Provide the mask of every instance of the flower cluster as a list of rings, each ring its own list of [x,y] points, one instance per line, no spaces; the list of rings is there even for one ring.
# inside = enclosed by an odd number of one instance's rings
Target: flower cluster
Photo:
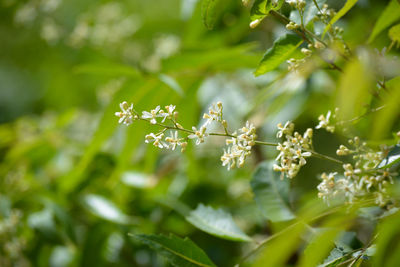
[[[129,105],[126,101],[120,104],[121,111],[114,114],[120,118],[119,122],[129,126],[135,120],[143,120],[163,128],[160,132],[147,134],[145,137],[145,143],[152,143],[155,147],[175,150],[180,145],[182,153],[187,146],[189,140],[194,140],[196,145],[202,144],[209,135],[223,136],[228,138],[226,140],[227,149],[224,149],[224,153],[221,157],[222,165],[227,167],[229,170],[235,167],[243,167],[245,160],[251,153],[251,149],[256,143],[256,129],[252,123],[246,122],[245,126],[230,134],[227,128],[227,123],[223,118],[223,106],[221,102],[211,105],[208,110],[203,116],[206,121],[197,129],[194,125],[191,129],[185,129],[176,121],[178,113],[175,110],[176,106],[170,105],[165,107],[165,111],[158,106],[149,112],[144,110],[141,115],[133,108],[133,104]],[[225,133],[211,133],[207,132],[207,127],[214,122],[219,123],[224,129]],[[165,136],[165,131],[170,131],[170,136]],[[179,137],[179,131],[186,136]],[[164,124],[166,121],[171,123]]]
[[[366,195],[372,192],[375,197],[375,203],[382,205],[386,203],[385,198],[387,185],[393,182],[393,177],[397,175],[397,173],[392,172],[388,169],[377,169],[377,166],[382,160],[385,154],[381,151],[375,151],[368,147],[365,142],[361,142],[359,138],[357,137],[349,140],[349,144],[354,147],[351,150],[342,144],[337,151],[337,155],[353,155],[354,163],[343,164],[343,175],[339,178],[335,179],[336,172],[328,175],[322,174],[322,181],[318,187],[319,192],[318,196],[329,202],[329,199],[341,194],[350,204],[355,199]]]
[[[286,4],[287,3],[294,8],[300,10],[298,11],[302,11],[304,10],[306,5],[306,1],[304,0],[286,0]]]
[[[274,170],[282,172],[281,178],[283,179],[285,173],[290,179],[296,176],[302,166],[306,164],[305,158],[309,157],[313,154],[310,151],[312,147],[312,138],[313,132],[311,128],[307,129],[303,136],[296,132],[295,131],[293,135],[294,128],[294,124],[292,122],[288,122],[283,126],[280,122],[277,126],[279,130],[277,134],[279,138],[283,137],[287,140],[278,144],[277,149],[280,152],[276,160],[280,161],[280,165],[274,165]]]
[[[120,104],[121,111],[119,112],[115,112],[115,115],[120,118],[118,123],[122,123],[128,126],[128,125],[132,124],[133,120],[138,119],[138,115],[134,114],[133,104],[130,105],[125,101]]]
[[[255,145],[257,136],[256,133],[256,129],[253,124],[252,124],[247,121],[245,126],[238,130],[239,134],[235,131],[232,135],[231,139],[226,140],[227,149],[224,149],[224,153],[221,157],[222,165],[227,167],[228,171],[229,170],[237,166],[239,168],[243,166],[247,157],[251,154],[251,148]]]
[[[337,115],[338,110],[336,107],[335,112],[332,116],[332,114],[330,110],[329,110],[326,115],[326,116],[322,114],[318,117],[319,123],[315,128],[318,129],[324,128],[325,129],[329,132],[334,133],[335,129],[335,123]]]

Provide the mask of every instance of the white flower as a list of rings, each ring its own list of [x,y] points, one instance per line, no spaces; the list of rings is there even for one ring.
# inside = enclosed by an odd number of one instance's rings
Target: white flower
[[[152,112],[143,111],[142,114],[142,118],[145,119],[150,119],[150,123],[152,124],[156,124],[157,123],[156,118],[158,117],[162,117],[162,115],[158,113],[160,110],[160,106],[158,106],[154,109],[150,111]]]
[[[118,122],[126,125],[130,125],[133,121],[133,120],[137,118],[137,116],[133,114],[133,104],[130,105],[130,107],[126,101],[125,101],[121,103],[120,104],[121,112],[115,112],[115,115],[120,118]]]
[[[283,178],[283,174],[285,174],[290,178],[295,177],[300,170],[300,168],[306,164],[306,158],[311,156],[313,154],[309,151],[311,147],[313,131],[310,128],[306,130],[302,137],[297,131],[293,135],[294,124],[288,121],[283,127],[282,124],[278,124],[278,130],[277,137],[281,137],[285,136],[286,141],[279,143],[276,149],[280,152],[275,160],[280,161],[280,165],[275,165],[273,170],[282,172],[281,178]]]
[[[176,107],[177,106],[171,105],[167,106],[165,106],[165,109],[168,111],[166,112],[162,111],[164,110],[160,110],[159,113],[160,117],[163,117],[162,123],[163,122],[168,118],[168,119],[172,119],[174,114],[174,111]]]
[[[329,132],[333,133],[335,130],[335,126],[330,120],[331,116],[331,112],[330,109],[327,113],[326,117],[323,115],[322,114],[318,117],[319,123],[315,128],[317,129],[324,128]]]
[[[209,114],[205,113],[203,116],[204,119],[207,119],[206,123],[203,125],[206,126],[213,121],[222,122],[222,113],[223,107],[221,102],[217,102],[216,105],[214,102],[209,108]]]
[[[196,145],[200,145],[199,144],[204,142],[204,138],[208,136],[209,135],[205,132],[207,127],[203,126],[198,130],[193,125],[192,129],[195,133],[188,136],[188,138],[192,139],[196,139]]]
[[[180,140],[180,138],[178,138],[178,131],[176,131],[173,133],[172,131],[170,137],[165,138],[165,141],[169,143],[171,145],[171,149],[174,150],[177,148],[175,147],[182,144]]]
[[[153,133],[151,133],[145,136],[145,143],[148,143],[153,142],[153,145],[158,147],[161,148],[169,148],[168,144],[167,144],[161,139],[165,136],[164,135],[163,133],[156,135]]]
[[[277,126],[279,130],[276,135],[279,139],[280,138],[284,135],[291,135],[293,132],[294,128],[294,124],[292,122],[288,121],[287,121],[283,127],[281,123],[280,122]]]

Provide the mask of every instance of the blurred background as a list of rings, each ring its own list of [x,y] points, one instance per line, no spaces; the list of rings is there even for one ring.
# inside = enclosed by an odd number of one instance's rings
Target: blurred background
[[[237,224],[250,236],[268,234],[267,222],[257,210],[250,188],[249,178],[258,162],[277,157],[274,149],[257,147],[245,168],[229,171],[219,163],[225,140],[213,137],[198,147],[189,146],[186,152],[163,151],[144,143],[144,135],[158,130],[142,122],[136,122],[128,128],[119,124],[114,114],[123,100],[134,103],[136,109],[148,111],[158,105],[176,104],[180,123],[187,128],[201,125],[202,115],[211,103],[221,101],[224,105],[224,114],[230,129],[236,129],[249,120],[255,123],[261,140],[275,140],[276,123],[294,119],[299,132],[316,125],[318,115],[335,107],[338,73],[324,69],[317,69],[302,76],[288,74],[286,64],[277,70],[256,78],[253,74],[263,54],[287,29],[269,17],[255,29],[249,29],[249,12],[240,1],[224,1],[213,30],[207,30],[201,18],[201,2],[196,0],[107,1],[81,0],[0,0],[0,266],[167,266],[163,259],[147,247],[129,237],[127,233],[173,233],[179,236],[188,236],[200,246],[218,266],[233,266],[243,252],[249,249],[249,244],[222,240],[195,229],[180,215],[184,210],[194,208],[200,203],[224,208],[232,213]],[[344,37],[352,47],[366,42],[376,19],[388,1],[359,0],[357,6],[338,23],[345,28]],[[316,176],[330,165],[317,159],[312,159],[299,175],[303,179],[293,180],[295,196],[315,188],[318,183]],[[341,138],[322,132],[316,135],[315,146],[333,156]],[[366,138],[373,118],[360,124],[355,131]],[[383,34],[373,43],[380,51],[390,40]],[[370,60],[374,59],[374,51],[365,47],[360,50]],[[329,1],[333,8],[339,9],[345,1]]]

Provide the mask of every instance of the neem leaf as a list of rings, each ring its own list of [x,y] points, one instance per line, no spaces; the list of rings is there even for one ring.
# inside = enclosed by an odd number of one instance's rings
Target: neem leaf
[[[263,162],[256,170],[251,181],[251,187],[252,187],[256,202],[264,216],[273,222],[290,220],[295,218],[295,216],[288,206],[289,179],[280,180],[280,173],[274,171],[272,162]]]
[[[400,162],[400,145],[397,144],[388,154],[386,158],[381,161],[377,167],[378,168],[384,169],[389,168],[395,164]]]
[[[288,34],[281,37],[274,42],[273,47],[267,50],[255,72],[255,76],[259,76],[275,69],[283,62],[288,59],[297,48],[302,43],[302,39],[296,35]]]
[[[213,28],[217,18],[217,11],[220,0],[203,0],[202,3],[202,10],[201,10],[203,22],[207,29],[211,30]]]
[[[278,0],[276,3],[268,0],[256,0],[253,5],[250,12],[250,17],[251,21],[259,20],[260,21],[266,17],[271,10],[279,10],[282,6],[284,2],[284,0]]]
[[[340,11],[336,13],[336,14],[331,20],[327,26],[325,28],[322,36],[324,36],[331,26],[342,17],[356,4],[358,0],[347,0],[347,1]]]
[[[368,43],[371,43],[376,37],[376,36],[400,18],[400,3],[396,0],[392,0],[386,7],[384,11],[383,11],[378,19],[368,40]]]
[[[199,229],[208,233],[215,236],[225,239],[236,241],[251,241],[251,238],[244,233],[236,224],[230,214],[221,209],[214,209],[211,207],[204,206],[202,203],[196,209],[190,212],[188,216],[186,216],[186,220]]]
[[[400,24],[398,24],[390,28],[389,32],[388,34],[390,39],[394,42],[400,43]]]
[[[208,257],[206,253],[193,242],[188,238],[182,239],[171,234],[169,237],[162,235],[151,235],[139,234],[137,235],[131,235],[136,239],[147,245],[151,248],[155,250],[165,257],[173,266],[182,267],[196,267],[200,266],[205,267],[216,266]]]

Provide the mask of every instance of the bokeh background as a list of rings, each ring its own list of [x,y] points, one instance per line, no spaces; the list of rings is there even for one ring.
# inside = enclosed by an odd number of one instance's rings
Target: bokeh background
[[[175,104],[179,113],[179,122],[187,128],[201,124],[202,115],[211,103],[221,100],[230,129],[237,129],[248,119],[255,123],[261,140],[275,140],[276,123],[294,119],[299,131],[316,126],[318,115],[335,107],[339,73],[324,69],[318,69],[300,77],[287,74],[287,66],[256,78],[253,73],[264,53],[277,37],[286,32],[285,27],[269,17],[256,29],[249,29],[249,12],[240,1],[225,1],[213,30],[206,29],[201,18],[201,2],[196,0],[132,0],[126,1],[60,0],[0,0],[0,266],[167,266],[162,257],[132,238],[127,233],[173,233],[179,236],[188,236],[198,244],[218,266],[233,266],[250,244],[222,240],[195,229],[181,215],[185,210],[194,208],[200,203],[224,208],[232,213],[237,224],[248,234],[256,237],[269,233],[268,223],[257,210],[250,188],[249,178],[259,162],[276,157],[274,148],[256,147],[252,157],[243,169],[228,171],[220,163],[224,139],[212,138],[198,147],[190,145],[185,153],[160,150],[144,142],[144,136],[157,129],[142,122],[136,122],[129,127],[119,125],[114,114],[123,100],[134,103],[137,110],[149,110],[158,105]],[[354,48],[366,42],[376,19],[388,1],[361,0],[338,24],[345,28],[344,37]],[[293,182],[295,197],[311,190],[316,194],[317,174],[332,167],[322,160],[312,159]],[[322,132],[316,135],[315,147],[333,156],[341,138]],[[372,118],[360,123],[354,131],[367,138]],[[373,44],[379,51],[391,41],[383,33]],[[345,1],[329,1],[333,8],[339,9]],[[373,49],[361,48],[362,53],[373,54]]]

